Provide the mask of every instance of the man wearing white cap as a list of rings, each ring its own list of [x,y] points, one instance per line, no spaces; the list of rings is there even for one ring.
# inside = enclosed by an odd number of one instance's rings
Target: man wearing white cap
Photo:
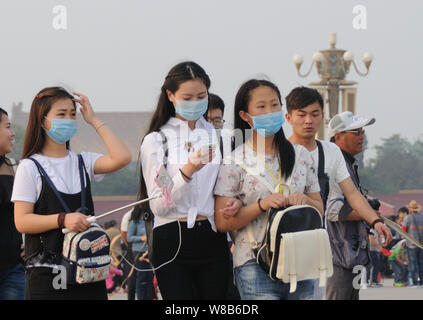
[[[293,133],[289,140],[293,143],[302,145],[310,152],[318,170],[318,178],[323,202],[326,209],[327,201],[331,190],[335,188],[334,192],[344,194],[350,204],[369,225],[374,225],[374,228],[382,234],[389,231],[383,223],[373,223],[380,220],[380,219],[356,187],[346,166],[343,154],[338,146],[332,143],[315,139],[316,134],[324,119],[323,104],[323,99],[317,90],[306,87],[297,87],[292,90],[286,98],[287,113],[285,116],[288,122],[292,125]],[[351,280],[345,290],[339,290],[331,295],[329,299],[350,299],[353,288]],[[322,299],[325,295],[325,291],[316,284],[314,299]],[[336,220],[337,217],[332,215],[332,220]],[[390,238],[390,234],[385,234],[386,238]]]
[[[332,277],[328,279],[326,295],[326,299],[359,300],[359,288],[354,288],[353,281],[357,274],[353,273],[355,266],[366,266],[370,263],[368,233],[369,227],[365,222],[363,214],[353,209],[344,195],[339,185],[334,185],[330,190],[328,198],[326,215],[327,229],[331,242],[334,266],[334,272]],[[359,117],[350,112],[344,112],[334,116],[330,121],[328,133],[330,140],[336,144],[341,150],[350,176],[358,190],[365,196],[367,192],[361,187],[358,172],[358,161],[353,157],[362,152],[364,137],[364,127],[376,123],[374,118],[368,119]],[[371,223],[370,228],[374,228],[377,223],[382,222],[378,227],[385,239],[385,247],[389,242],[392,236],[388,228],[383,223],[383,219],[377,219]],[[376,205],[372,208],[377,211],[378,207]],[[362,268],[361,272],[365,272]]]

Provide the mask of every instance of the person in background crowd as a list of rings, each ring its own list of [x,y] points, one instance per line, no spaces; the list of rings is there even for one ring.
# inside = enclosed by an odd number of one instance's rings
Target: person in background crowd
[[[111,242],[116,236],[120,235],[120,230],[116,227],[117,223],[115,220],[111,220],[104,223],[104,228],[106,232],[109,235]]]
[[[382,257],[380,252],[383,250],[382,244],[380,242],[378,233],[372,229],[369,233],[369,244],[370,264],[366,268],[367,275],[367,279],[369,286],[374,287],[379,287],[383,285],[378,281],[378,276],[381,269]]]
[[[411,200],[407,207],[409,211],[409,215],[404,219],[403,225],[403,229],[421,243],[423,243],[423,216],[420,212],[421,206],[416,200]],[[413,283],[411,286],[423,287],[423,249],[418,248],[418,247],[409,241],[407,241],[407,250],[409,262],[409,269]]]
[[[217,129],[222,129],[225,122],[223,119],[225,106],[224,102],[218,95],[210,93],[209,96],[209,105],[206,119]],[[228,242],[230,250],[230,257],[228,270],[229,270],[228,289],[227,300],[239,300],[240,298],[238,290],[234,284],[233,273],[233,257],[234,245],[228,232]],[[230,137],[231,139],[231,152],[234,148],[234,137]],[[223,156],[223,146],[221,146],[221,152]],[[222,132],[222,134],[226,134],[226,132]]]
[[[219,96],[215,94],[209,93],[209,105],[206,118],[215,128],[219,129],[223,129],[223,124],[224,126],[225,121],[223,118],[224,114],[224,110],[225,106],[223,101]]]
[[[149,270],[152,267],[146,257],[146,253],[148,249],[147,244],[147,240],[144,220],[141,217],[142,211],[139,207],[135,207],[132,213],[127,236],[127,241],[131,246],[134,259],[134,263],[136,270],[136,290],[137,300],[153,300],[155,295],[154,292],[153,279],[154,275],[153,271]]]
[[[409,211],[407,207],[400,207],[402,208],[398,209],[396,223],[400,225],[402,225],[407,215],[408,217]]]
[[[23,263],[23,246],[22,235],[17,231],[14,221],[14,206],[11,198],[14,180],[14,171],[13,164],[14,160],[6,158],[6,155],[11,152],[13,147],[15,134],[11,127],[11,123],[9,119],[6,111],[0,108],[0,300],[23,300],[25,295],[25,275]]]
[[[367,266],[370,261],[369,256],[369,242],[368,231],[369,227],[377,232],[379,236],[385,238],[384,246],[388,245],[392,237],[390,230],[378,216],[372,207],[365,211],[358,211],[353,208],[339,187],[335,186],[330,193],[326,212],[327,218],[327,228],[332,248],[334,267],[334,272],[332,277],[328,279],[326,295],[327,300],[359,300],[359,289],[354,287],[353,282],[356,275],[353,270],[356,265]],[[351,112],[347,111],[336,115],[330,120],[328,134],[331,142],[335,143],[341,150],[351,178],[359,191],[366,197],[367,193],[360,183],[358,172],[358,162],[354,157],[363,151],[364,127],[375,123],[375,118],[369,119],[356,116]]]
[[[402,240],[394,245],[390,251],[391,254],[388,257],[388,261],[390,264],[393,271],[394,277],[394,287],[403,287],[407,286],[408,263],[408,259],[406,253],[405,244],[406,246],[406,240]]]
[[[121,232],[122,248],[123,262],[122,260],[123,266],[123,276],[125,283],[125,289],[127,293],[127,300],[135,300],[136,288],[136,274],[132,268],[132,264],[134,260],[134,256],[130,245],[127,240],[127,236],[129,224],[133,210],[133,208],[123,215],[121,222]]]

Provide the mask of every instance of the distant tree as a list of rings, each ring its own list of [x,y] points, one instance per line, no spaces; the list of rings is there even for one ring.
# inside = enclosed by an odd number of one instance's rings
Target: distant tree
[[[21,158],[25,134],[26,129],[19,125],[12,122],[12,129],[15,133],[15,137],[14,138],[15,142],[11,153],[7,155],[8,158],[12,158],[16,160],[17,161]]]
[[[383,144],[375,146],[376,152],[376,157],[369,160],[360,172],[362,185],[374,193],[387,194],[397,193],[400,189],[416,189],[423,188],[423,141],[419,139],[415,143],[411,143],[407,140],[403,138],[398,134],[395,134],[390,137],[383,139]]]
[[[136,162],[134,162],[122,169],[114,173],[106,174],[103,180],[99,182],[92,181],[92,194],[95,196],[109,196],[128,195],[132,196],[137,194],[138,190],[138,186],[139,180],[138,176],[139,174],[139,170],[136,170]]]

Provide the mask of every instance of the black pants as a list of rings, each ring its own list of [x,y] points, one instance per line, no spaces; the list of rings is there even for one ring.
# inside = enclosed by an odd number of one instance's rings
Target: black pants
[[[228,277],[229,276],[228,269],[229,258],[227,238],[225,233],[217,233],[212,230],[210,223],[207,221],[197,221],[193,228],[187,229],[187,222],[180,222],[182,243],[179,253],[174,261],[155,271],[160,291],[164,300],[189,299],[202,299],[206,300],[217,299],[225,299],[227,291]],[[155,228],[153,232],[153,263],[156,268],[165,262],[171,260],[177,251],[179,243],[179,231],[178,222],[174,222]]]
[[[326,300],[359,300],[359,289],[354,287],[354,280],[358,275],[353,273],[353,269],[346,269],[336,265],[333,265],[333,275],[327,280],[326,293]]]
[[[105,281],[102,281],[85,284],[80,284],[66,285],[66,289],[58,288],[54,288],[55,278],[58,274],[53,273],[53,269],[41,267],[27,269],[26,273],[27,279],[26,284],[25,299],[28,300],[106,300],[108,299]]]

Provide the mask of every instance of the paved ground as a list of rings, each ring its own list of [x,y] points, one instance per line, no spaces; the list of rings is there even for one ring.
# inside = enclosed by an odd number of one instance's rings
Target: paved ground
[[[360,300],[423,300],[423,288],[410,288],[406,287],[402,288],[393,287],[393,279],[382,279],[383,287],[376,288],[370,287],[366,289],[360,289]],[[120,293],[109,296],[109,300],[126,300],[126,294]]]
[[[379,288],[369,288],[360,290],[360,300],[423,300],[423,288],[409,287],[403,287],[401,288],[393,287],[393,279],[382,279],[383,287]]]

